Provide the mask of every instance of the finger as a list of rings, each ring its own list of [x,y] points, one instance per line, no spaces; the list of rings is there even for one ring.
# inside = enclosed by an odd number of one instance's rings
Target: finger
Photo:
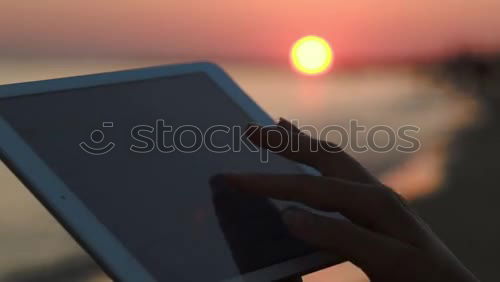
[[[357,184],[350,182],[321,177],[305,175],[289,175],[249,174],[226,174],[222,176],[229,187],[251,194],[283,200],[299,202],[316,209],[326,211],[337,211],[348,217],[352,220],[364,224],[371,222],[370,213],[365,213],[365,208],[369,208],[372,204],[370,202],[376,190],[367,185]]]
[[[367,183],[379,183],[376,179],[355,160],[346,153],[339,147],[333,143],[314,139],[305,134],[298,134],[294,132],[288,131],[282,126],[269,126],[263,127],[256,125],[251,125],[251,130],[246,130],[249,140],[255,144],[271,151],[279,154],[288,159],[312,166],[320,171],[323,175],[341,178],[358,182]]]
[[[257,261],[262,261],[266,255],[260,250],[276,248],[280,249],[291,242],[285,239],[278,242],[269,239],[271,235],[278,236],[282,238],[291,238],[282,236],[288,234],[287,229],[281,218],[281,214],[277,207],[267,198],[255,196],[249,196],[239,191],[230,188],[224,183],[219,182],[215,179],[211,179],[210,183],[212,190],[212,201],[216,217],[226,241],[229,245],[235,262],[239,269],[249,269]],[[257,242],[261,249],[254,247]]]
[[[321,216],[299,209],[288,209],[283,214],[283,219],[292,234],[298,238],[312,245],[332,252],[352,262],[361,268],[369,275],[376,273],[384,267],[380,264],[385,264],[399,258],[399,253],[409,247],[393,239],[366,229],[351,223],[345,220]]]
[[[294,125],[294,124],[287,120],[281,117],[280,116],[278,123],[278,125],[284,128],[288,131],[292,133],[297,133],[297,134],[301,133],[300,129]]]
[[[416,244],[421,237],[420,226],[411,212],[401,201],[398,196],[387,188],[377,187],[373,185],[356,183],[339,179],[304,175],[267,175],[257,174],[253,175],[227,174],[222,176],[229,187],[251,194],[283,200],[299,202],[318,210],[339,212],[354,222],[364,227],[390,236],[397,239]]]

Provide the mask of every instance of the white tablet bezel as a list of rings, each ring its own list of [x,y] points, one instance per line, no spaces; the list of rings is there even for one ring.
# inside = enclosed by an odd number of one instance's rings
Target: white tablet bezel
[[[0,154],[2,159],[7,165],[39,200],[92,256],[114,280],[119,281],[144,282],[157,281],[127,250],[115,237],[85,206],[55,173],[48,167],[3,118],[0,113]],[[65,90],[122,83],[164,77],[203,72],[209,76],[220,88],[256,122],[263,125],[273,124],[273,120],[254,102],[250,99],[234,81],[216,64],[202,62],[197,63],[152,67],[147,68],[65,78],[13,84],[0,86],[0,99],[10,97],[39,94]],[[224,281],[236,282],[241,281],[270,281],[287,277],[293,275],[307,273],[342,261],[320,253],[314,253],[303,257],[293,259],[236,277],[230,278]]]

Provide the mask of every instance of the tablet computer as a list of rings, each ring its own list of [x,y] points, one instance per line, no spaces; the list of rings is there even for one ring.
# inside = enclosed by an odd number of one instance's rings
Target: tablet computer
[[[212,189],[208,181],[212,175],[223,172],[305,173],[304,168],[280,157],[256,151],[240,136],[247,123],[272,124],[272,120],[216,65],[207,62],[140,69],[0,86],[0,151],[2,159],[40,201],[93,257],[115,281],[271,281],[312,271],[339,262],[336,258],[317,252],[291,236],[281,221],[279,213],[289,203],[236,194],[229,189]]]

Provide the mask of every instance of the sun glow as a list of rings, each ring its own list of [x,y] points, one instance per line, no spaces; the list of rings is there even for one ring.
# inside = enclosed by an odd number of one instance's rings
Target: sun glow
[[[317,36],[309,35],[302,38],[295,42],[290,52],[290,57],[293,67],[299,72],[308,75],[318,75],[326,72],[331,68],[333,60],[333,52],[328,42],[324,39]]]

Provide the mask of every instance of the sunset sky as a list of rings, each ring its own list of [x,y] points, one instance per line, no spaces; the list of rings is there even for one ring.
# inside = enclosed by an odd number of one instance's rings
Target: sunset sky
[[[280,1],[258,0],[247,1],[225,0],[214,1],[200,0],[165,1],[155,0],[128,0],[110,1],[94,0],[78,1],[56,0],[33,1],[23,0],[1,0],[0,5],[0,57],[25,56],[68,56],[175,57],[203,59],[244,59],[267,62],[287,60],[288,51],[292,43],[301,36],[311,34],[323,36],[332,43],[338,61],[345,63],[383,61],[432,59],[465,50],[476,52],[492,52],[500,49],[500,1],[486,0],[425,0],[421,1],[397,0],[370,0],[358,1],[334,0]]]

